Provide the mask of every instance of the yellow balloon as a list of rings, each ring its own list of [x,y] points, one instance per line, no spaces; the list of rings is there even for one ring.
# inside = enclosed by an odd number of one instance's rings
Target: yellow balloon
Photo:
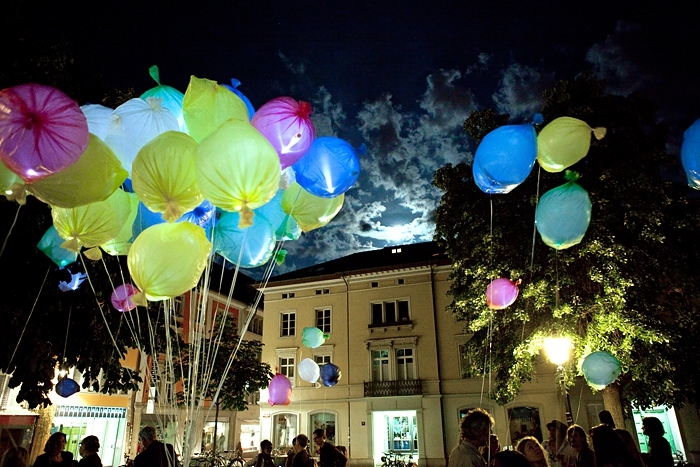
[[[127,178],[128,174],[112,150],[98,137],[90,133],[88,146],[77,162],[62,170],[42,179],[27,185],[28,191],[41,200],[52,206],[67,208],[82,206],[107,199]]]
[[[135,284],[148,300],[154,301],[163,300],[180,295],[193,288],[197,283],[206,265],[212,246],[206,236],[204,229],[189,222],[156,224],[144,230],[135,240],[129,252],[127,262],[131,276]]]
[[[286,214],[290,214],[298,224],[303,232],[307,232],[325,226],[335,217],[342,207],[344,200],[344,194],[333,198],[324,198],[316,196],[306,191],[297,183],[294,181],[284,193],[282,199],[282,207]]]
[[[125,255],[128,253],[132,243],[131,241],[132,235],[132,228],[138,212],[139,197],[134,193],[126,193],[129,197],[131,210],[126,222],[117,236],[113,239],[99,246],[105,251],[112,256]]]
[[[168,131],[154,138],[141,149],[135,159],[132,168],[132,178],[133,188],[143,202],[151,211],[163,213],[163,217],[167,222],[172,222],[180,218],[184,213],[197,207],[204,199],[197,184],[194,167],[194,156],[197,145],[193,138],[184,133],[175,131]]]
[[[245,121],[249,120],[248,112],[245,103],[234,93],[212,80],[198,78],[191,76],[190,82],[184,96],[183,103],[183,117],[190,135],[195,141],[200,142],[215,130],[224,122],[232,118]]]
[[[537,137],[538,151],[537,159],[541,167],[548,172],[559,172],[571,166],[587,155],[590,145],[590,132],[594,133],[595,137],[599,140],[605,136],[606,129],[601,127],[592,128],[584,121],[570,117],[559,117],[545,126]]]
[[[24,180],[12,171],[0,160],[0,189],[5,196],[10,201],[17,201],[19,205],[24,205],[26,202],[26,188]]]
[[[131,211],[130,198],[124,190],[118,189],[110,197],[105,200],[74,208],[52,207],[53,224],[61,237],[67,240],[62,247],[72,251],[80,251],[81,246],[90,248],[103,244],[116,237],[120,232],[127,220]]]
[[[278,189],[281,168],[278,155],[274,148],[263,135],[258,132],[248,121],[238,120],[228,120],[197,146],[195,161],[197,180],[204,197],[217,207],[232,212],[239,211],[241,215],[241,227],[252,225],[252,210],[263,205],[273,198]]]

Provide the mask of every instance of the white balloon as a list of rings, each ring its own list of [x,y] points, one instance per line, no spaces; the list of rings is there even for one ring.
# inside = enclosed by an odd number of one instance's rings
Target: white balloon
[[[320,377],[320,369],[317,363],[313,360],[309,358],[304,358],[298,365],[298,372],[300,377],[305,381],[312,383],[316,383]]]

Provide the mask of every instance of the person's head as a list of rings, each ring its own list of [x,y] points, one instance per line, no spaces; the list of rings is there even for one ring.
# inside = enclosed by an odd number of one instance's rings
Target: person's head
[[[531,465],[542,464],[543,462],[547,462],[547,457],[544,448],[536,438],[531,436],[526,436],[519,441],[516,447],[517,451],[523,454]]]
[[[99,439],[95,436],[90,435],[84,438],[80,443],[79,452],[82,457],[85,457],[91,454],[97,453],[100,447]]]
[[[139,432],[138,440],[144,450],[152,443],[157,440],[157,433],[155,428],[151,426],[144,426]]]
[[[62,432],[54,432],[48,439],[45,444],[44,451],[46,453],[54,455],[64,450],[66,443],[66,434]]]
[[[493,456],[489,464],[489,467],[530,467],[530,464],[525,455],[518,451],[507,450],[505,451],[500,451]]]
[[[663,437],[665,431],[661,422],[657,417],[650,416],[642,417],[642,430],[645,435],[649,437]]]
[[[613,418],[611,414],[608,410],[603,410],[599,412],[599,419],[601,424],[606,424],[613,428],[615,428],[615,423]]]
[[[579,452],[589,447],[589,442],[585,430],[580,426],[574,424],[568,428],[567,433],[567,438],[570,445],[573,449]]]
[[[485,446],[488,442],[491,432],[491,430],[495,423],[491,415],[487,411],[477,408],[469,411],[462,419],[460,425],[460,437],[472,443],[478,447]]]
[[[308,445],[308,438],[307,436],[303,434],[299,434],[296,438],[295,445],[294,443],[295,451],[298,452],[304,450],[305,450]]]
[[[1,467],[26,467],[28,462],[28,452],[25,448],[17,446],[13,446],[8,449],[3,455],[0,464]]]
[[[326,439],[325,430],[321,428],[314,430],[313,435],[312,433],[314,443],[320,448],[322,447]]]
[[[272,450],[273,446],[270,440],[264,439],[260,444],[260,449],[262,454],[265,455],[271,455]]]
[[[567,426],[562,422],[558,420],[552,420],[551,422],[547,423],[546,427],[549,434],[549,438],[554,440],[558,443],[562,443],[566,438]]]
[[[631,456],[621,437],[616,432],[613,428],[606,424],[601,424],[591,429],[591,437],[595,454],[595,459],[596,465],[616,464],[623,465],[631,465]]]

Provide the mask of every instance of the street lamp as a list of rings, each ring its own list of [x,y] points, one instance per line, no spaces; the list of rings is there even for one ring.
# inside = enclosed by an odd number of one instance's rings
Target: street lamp
[[[570,358],[571,350],[573,346],[571,340],[567,337],[547,337],[544,342],[545,352],[549,360],[557,366],[557,382],[560,384],[562,392],[565,396],[566,404],[566,421],[569,426],[573,424],[573,420],[569,395],[568,390],[566,386],[563,366]]]

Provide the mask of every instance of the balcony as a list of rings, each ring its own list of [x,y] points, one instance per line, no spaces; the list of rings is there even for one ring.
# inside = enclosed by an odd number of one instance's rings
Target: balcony
[[[382,381],[374,382],[364,382],[364,397],[384,397],[399,396],[422,395],[422,383],[420,379],[415,380]]]

